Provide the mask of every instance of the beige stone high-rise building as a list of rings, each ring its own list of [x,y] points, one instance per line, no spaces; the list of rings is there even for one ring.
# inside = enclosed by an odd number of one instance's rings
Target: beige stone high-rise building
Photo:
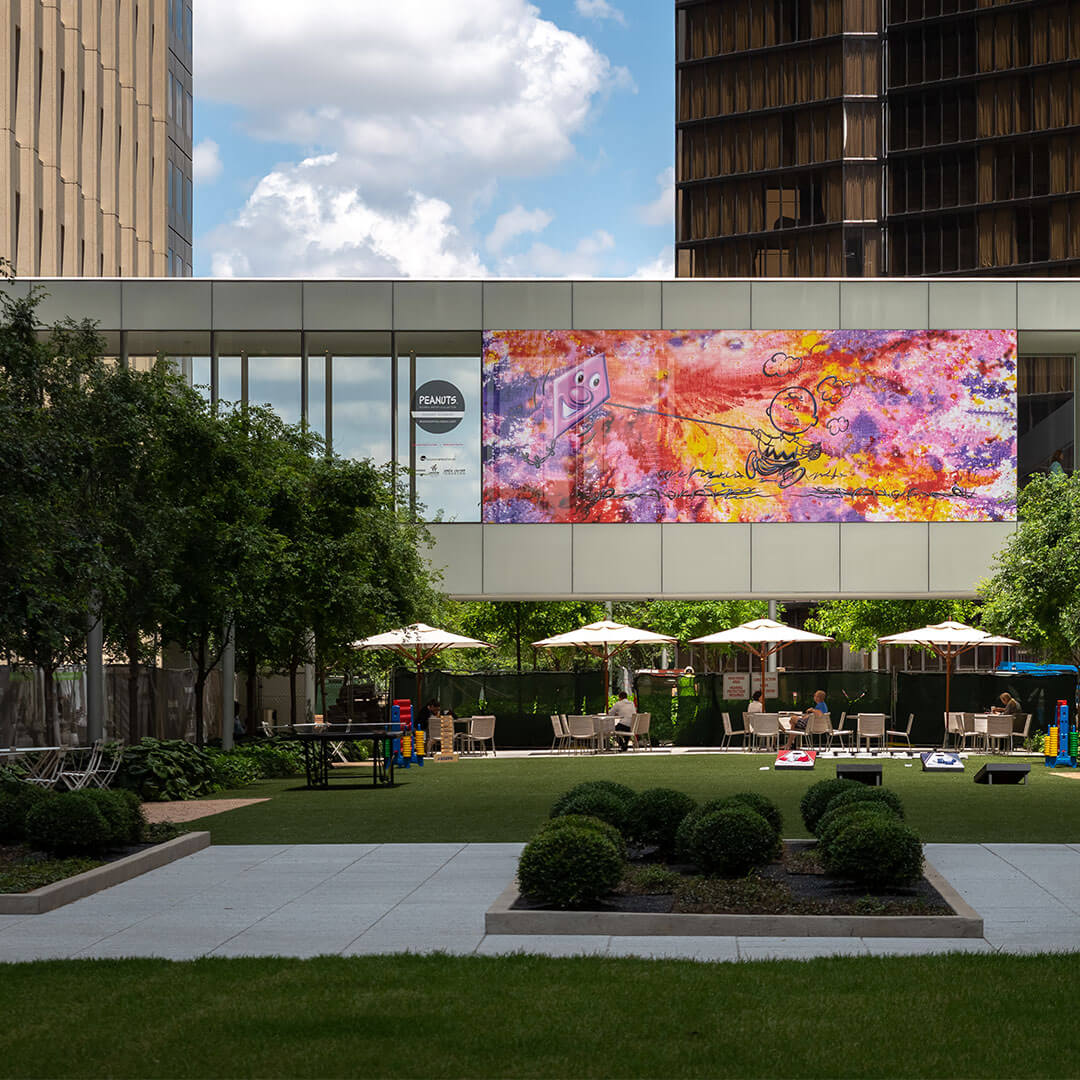
[[[192,0],[0,0],[0,245],[0,252],[21,276],[190,276],[192,253]]]

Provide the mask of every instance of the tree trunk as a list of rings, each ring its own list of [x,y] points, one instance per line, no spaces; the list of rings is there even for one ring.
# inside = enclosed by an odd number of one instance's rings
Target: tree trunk
[[[297,720],[297,714],[296,697],[298,664],[295,659],[290,663],[289,674],[290,698],[290,725],[295,728]]]
[[[257,704],[257,661],[254,649],[249,649],[247,656],[246,673],[246,730],[248,735],[254,735],[258,729],[256,714]]]
[[[138,741],[144,733],[140,721],[138,703],[139,661],[139,635],[137,630],[132,630],[127,634],[128,683],[129,741],[134,743]]]
[[[204,724],[204,690],[207,674],[205,667],[206,641],[204,636],[199,643],[195,689],[195,734],[196,744],[201,747],[205,743]]]

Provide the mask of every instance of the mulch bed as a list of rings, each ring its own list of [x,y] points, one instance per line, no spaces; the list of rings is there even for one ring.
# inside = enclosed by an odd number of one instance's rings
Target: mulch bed
[[[693,867],[655,862],[655,853],[645,850],[632,852],[626,875],[615,892],[603,901],[579,909],[614,912],[794,915],[846,915],[877,916],[953,914],[952,909],[925,877],[908,888],[874,891],[826,876],[812,849],[804,843],[785,844],[782,859],[754,871],[744,878],[709,878],[698,875]],[[513,907],[522,910],[555,910],[548,905],[533,903],[521,896]]]

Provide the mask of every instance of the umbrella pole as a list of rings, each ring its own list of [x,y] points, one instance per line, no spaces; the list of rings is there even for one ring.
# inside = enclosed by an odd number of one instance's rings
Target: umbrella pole
[[[950,708],[951,671],[953,660],[953,654],[951,646],[947,646],[946,653],[946,672],[945,703],[946,721],[945,730],[947,739],[947,718]],[[960,740],[960,736],[958,736],[958,743]]]

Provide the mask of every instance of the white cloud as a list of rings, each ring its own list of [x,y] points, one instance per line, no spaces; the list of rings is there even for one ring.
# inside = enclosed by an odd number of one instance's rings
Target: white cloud
[[[668,167],[657,176],[656,180],[661,189],[660,193],[652,202],[638,208],[638,218],[646,225],[666,226],[672,227],[674,219],[675,193],[675,182],[674,167]]]
[[[204,139],[194,146],[192,153],[192,173],[194,182],[201,184],[211,184],[219,178],[223,170],[223,164],[219,155],[219,145],[211,139]]]
[[[625,25],[625,17],[619,9],[615,8],[606,0],[575,0],[575,10],[579,15],[598,20],[611,19]]]
[[[334,165],[333,155],[278,168],[260,181],[235,220],[213,231],[206,241],[213,251],[212,274],[225,277],[273,274],[284,276],[396,276],[479,277],[488,272],[451,222],[451,206],[441,200],[410,192],[399,209],[377,208],[365,203],[355,188],[337,185],[323,173]]]
[[[642,265],[629,275],[631,278],[649,280],[674,278],[675,274],[673,247],[666,247],[651,261]]]
[[[602,276],[607,255],[615,249],[615,239],[609,232],[597,230],[591,234],[581,238],[572,250],[562,250],[541,242],[534,242],[528,250],[518,255],[509,256],[500,262],[497,273],[501,276],[524,277],[565,277],[586,278]]]
[[[553,219],[551,213],[541,210],[526,211],[520,204],[497,217],[493,227],[486,240],[486,249],[493,253],[500,253],[511,240],[525,233],[537,233],[543,231]]]
[[[632,88],[632,80],[582,37],[558,27],[526,0],[460,0],[436,5],[427,0],[398,0],[392,5],[326,0],[316,7],[287,0],[209,0],[196,6],[196,85],[200,98],[238,106],[244,130],[256,138],[295,144],[309,159],[281,164],[259,182],[240,214],[201,241],[212,250],[215,272],[242,274],[472,274],[484,272],[471,224],[507,178],[547,174],[575,156],[574,138],[585,129],[593,109],[614,89]],[[551,218],[519,206],[499,216],[488,238],[488,250],[499,255],[516,235],[543,230]]]

